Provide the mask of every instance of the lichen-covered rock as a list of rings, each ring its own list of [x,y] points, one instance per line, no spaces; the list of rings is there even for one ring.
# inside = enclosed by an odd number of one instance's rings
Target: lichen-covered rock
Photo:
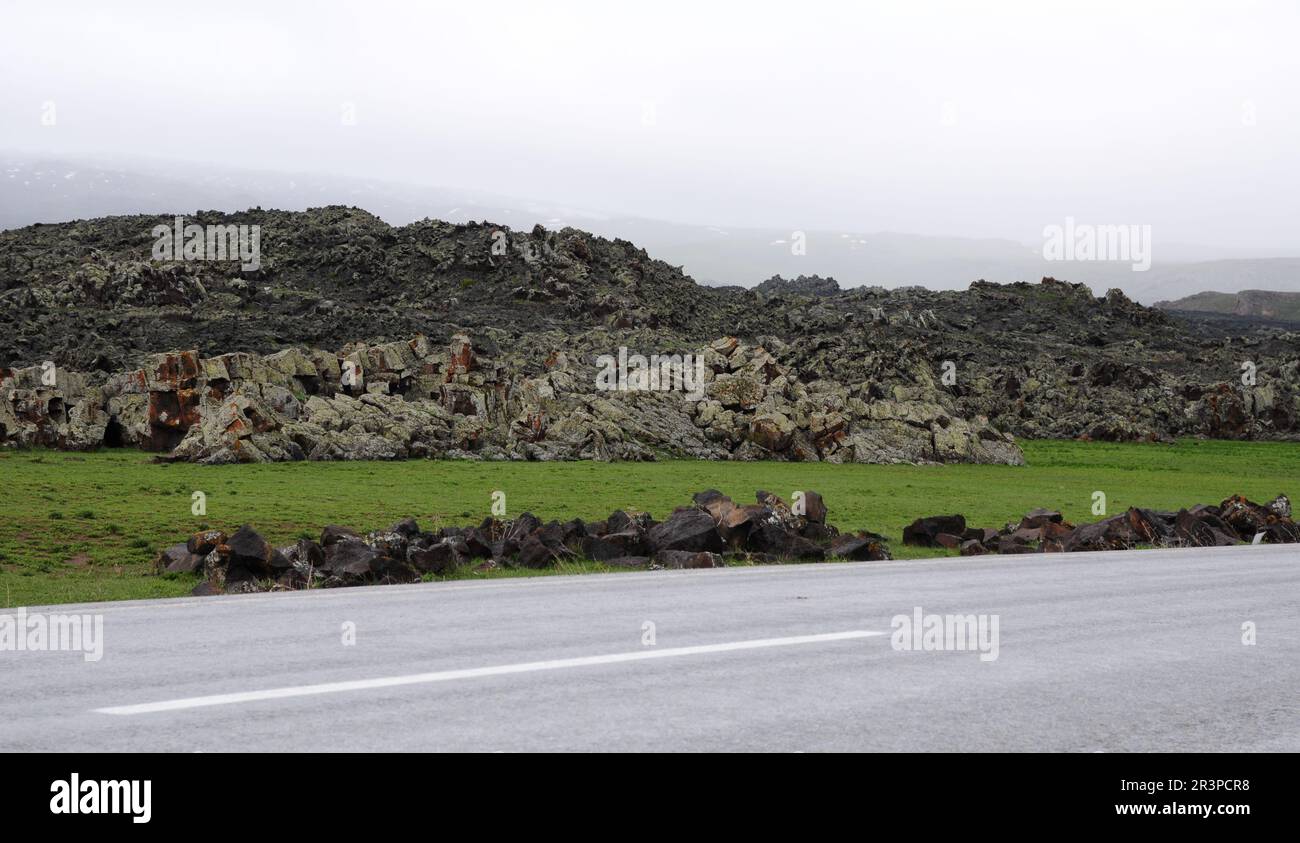
[[[1013,436],[1163,441],[1180,436],[1300,439],[1300,335],[1284,326],[1231,323],[1250,335],[1238,336],[1134,303],[1116,290],[1099,299],[1085,286],[1047,279],[1037,284],[972,283],[965,291],[839,289],[832,279],[770,280],[759,290],[705,287],[625,241],[609,241],[576,230],[515,232],[493,225],[425,221],[396,229],[358,208],[197,215],[195,222],[261,225],[262,268],[243,274],[220,262],[153,263],[146,233],[171,218],[115,217],[0,232],[0,444],[78,448],[121,445],[203,462],[364,458],[650,459],[659,456],[847,462],[1020,462]],[[693,355],[693,391],[602,390],[598,359],[621,351],[634,355]]]

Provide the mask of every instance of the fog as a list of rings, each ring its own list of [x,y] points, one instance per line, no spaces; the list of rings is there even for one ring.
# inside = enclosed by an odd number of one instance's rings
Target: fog
[[[601,3],[225,2],[7,2],[0,14],[0,148],[60,156],[145,157],[273,170],[303,170],[477,190],[693,224],[894,232],[1041,242],[1043,227],[1065,221],[1151,226],[1156,240],[1282,255],[1300,254],[1296,229],[1300,7],[1293,3],[644,3]]]

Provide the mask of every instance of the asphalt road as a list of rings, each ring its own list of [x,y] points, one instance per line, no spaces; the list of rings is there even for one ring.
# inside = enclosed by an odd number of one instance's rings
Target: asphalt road
[[[1042,750],[1095,751],[1300,749],[1300,547],[1264,547],[1004,557],[617,574],[53,607],[47,612],[103,614],[104,658],[92,664],[73,652],[0,652],[0,750],[280,751],[285,750]],[[998,615],[999,645],[995,661],[972,651],[899,651],[892,646],[892,617],[923,613]],[[1245,622],[1255,623],[1256,645],[1242,644]],[[345,624],[355,624],[355,644],[344,644]],[[654,644],[644,643],[646,621],[654,623]]]

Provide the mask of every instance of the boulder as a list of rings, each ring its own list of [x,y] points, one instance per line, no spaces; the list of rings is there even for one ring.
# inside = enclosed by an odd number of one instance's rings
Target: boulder
[[[1300,526],[1293,523],[1289,521],[1276,521],[1265,525],[1260,531],[1262,535],[1261,542],[1266,543],[1293,543],[1300,542]]]
[[[465,553],[472,559],[487,559],[492,557],[492,543],[488,533],[481,528],[468,528],[461,537],[465,543]]]
[[[707,509],[710,502],[730,499],[720,491],[715,489],[709,489],[693,494],[692,499],[695,505]]]
[[[1224,500],[1219,506],[1221,517],[1233,530],[1239,538],[1245,541],[1251,541],[1255,535],[1263,530],[1273,514],[1267,508],[1255,503],[1240,495],[1236,495]]]
[[[162,551],[155,561],[155,570],[170,573],[193,573],[199,570],[202,564],[204,556],[190,551],[187,543],[172,546]]]
[[[585,536],[580,541],[580,552],[585,558],[598,561],[606,561],[620,557],[648,555],[650,549],[644,533],[632,530],[621,532],[609,533],[599,536]]]
[[[808,539],[820,544],[826,543],[832,540],[839,535],[838,529],[831,525],[811,521],[807,521],[799,532],[804,538]]]
[[[903,543],[909,545],[927,547],[935,547],[940,546],[936,540],[937,534],[944,533],[954,536],[960,536],[966,531],[966,522],[964,516],[957,514],[924,517],[916,520],[903,530]]]
[[[1129,549],[1142,542],[1144,537],[1135,530],[1128,512],[1093,523],[1082,525],[1075,529],[1064,544],[1064,551],[1071,552]],[[1140,524],[1145,520],[1139,517],[1135,520]]]
[[[548,546],[535,536],[529,536],[521,545],[514,563],[520,567],[535,569],[547,568],[560,556],[554,548]]]
[[[815,491],[803,490],[804,506],[804,515],[810,523],[825,524],[828,512],[822,496]]]
[[[1181,510],[1176,514],[1172,534],[1172,542],[1183,546],[1202,547],[1230,546],[1239,543],[1234,529],[1220,518],[1216,508],[1199,508],[1199,512],[1186,509]]]
[[[388,558],[401,560],[406,558],[409,541],[407,535],[401,532],[389,531],[381,531],[367,534],[364,541],[376,549],[380,555]]]
[[[796,529],[804,523],[800,517],[794,515],[789,505],[778,495],[760,489],[755,495],[757,504],[766,508],[780,520],[782,524]]]
[[[542,522],[536,516],[529,512],[524,512],[507,526],[503,535],[504,540],[521,546],[528,537],[542,527]]]
[[[409,540],[418,536],[421,532],[416,519],[408,517],[398,522],[390,527],[387,532],[396,533],[404,537]]]
[[[949,549],[955,549],[959,548],[963,540],[960,536],[941,532],[934,537],[934,543],[941,547]]]
[[[696,494],[692,497],[695,504],[708,512],[719,527],[727,517],[736,507],[731,498],[715,490],[711,489]]]
[[[272,559],[278,552],[249,525],[244,525],[225,542],[229,549],[228,556],[230,566],[246,569],[256,578],[269,577],[273,574]]]
[[[424,549],[414,544],[408,547],[406,559],[419,573],[428,573],[441,576],[451,573],[458,565],[466,563],[471,556],[467,542],[462,538],[450,536]]]
[[[320,544],[327,548],[345,538],[360,538],[358,534],[352,530],[348,528],[336,525],[328,525],[323,528]]]
[[[673,550],[721,552],[726,549],[713,518],[704,510],[696,507],[688,507],[677,510],[663,522],[652,527],[647,534],[647,539],[650,550],[654,553],[664,550]]]
[[[358,538],[346,536],[325,545],[323,570],[336,577],[367,577],[371,572],[373,563],[382,557],[375,548]]]
[[[1010,536],[999,536],[992,548],[997,554],[1014,554],[1033,553],[1036,549],[1032,544],[1016,540]]]
[[[1062,514],[1058,511],[1039,508],[1030,511],[1021,519],[1020,528],[1037,529],[1048,523],[1060,523],[1062,520]]]
[[[617,533],[631,531],[638,531],[643,532],[649,529],[654,523],[652,518],[646,513],[617,510],[610,515],[605,522],[607,533]]]
[[[371,561],[370,570],[370,577],[373,582],[398,584],[415,582],[419,580],[419,574],[409,565],[402,561],[384,556],[378,556]]]
[[[187,541],[187,548],[189,552],[204,558],[217,547],[226,543],[228,537],[225,532],[218,530],[205,530],[194,533]]]
[[[1045,541],[1060,542],[1064,542],[1074,530],[1074,526],[1067,522],[1047,521],[1040,526],[1039,530],[1041,540]]]
[[[746,546],[750,533],[765,520],[773,515],[770,509],[762,505],[752,504],[753,505],[734,506],[721,515],[718,525],[718,531],[725,544],[733,549],[739,549]]]
[[[1021,527],[1003,535],[1003,537],[1011,540],[1012,542],[1020,544],[1035,544],[1041,540],[1042,536],[1041,528],[1037,527],[1033,528],[1025,528]]]
[[[1131,508],[1124,514],[1137,539],[1137,543],[1158,545],[1163,543],[1171,534],[1174,514],[1147,509],[1137,508]]]
[[[851,534],[843,534],[835,538],[831,543],[829,554],[833,557],[850,561],[880,561],[892,559],[881,536],[864,531]]]
[[[789,448],[793,441],[796,430],[794,423],[784,414],[777,412],[767,412],[755,416],[750,423],[748,436],[752,443],[770,452],[781,452]]]
[[[818,544],[785,526],[777,518],[768,518],[759,522],[754,530],[750,532],[745,545],[746,549],[784,559],[797,559],[809,561],[817,561],[824,558],[825,550]]]

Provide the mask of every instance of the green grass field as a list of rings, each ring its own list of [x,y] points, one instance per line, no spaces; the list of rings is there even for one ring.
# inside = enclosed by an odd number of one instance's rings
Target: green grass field
[[[760,487],[787,497],[797,488],[821,491],[830,510],[829,521],[842,529],[869,529],[889,535],[896,558],[937,554],[900,545],[901,528],[918,516],[959,511],[975,526],[1000,526],[1038,505],[1061,509],[1070,521],[1091,521],[1092,492],[1104,491],[1112,515],[1131,505],[1173,509],[1199,502],[1217,502],[1235,492],[1266,500],[1281,492],[1300,496],[1300,444],[1187,441],[1174,445],[1088,443],[1049,441],[1022,443],[1029,466],[895,466],[673,461],[658,463],[489,463],[434,461],[386,463],[302,463],[213,467],[151,463],[148,455],[130,450],[80,454],[45,451],[0,452],[0,605],[11,606],[184,595],[195,585],[195,577],[154,576],[151,563],[157,552],[204,525],[232,529],[249,522],[277,545],[304,535],[316,537],[325,523],[375,530],[413,514],[424,528],[479,521],[488,514],[493,490],[505,491],[509,518],[528,510],[544,519],[601,519],[617,508],[641,509],[661,518],[695,492],[712,486],[746,503]],[[206,517],[191,514],[191,495],[197,490],[206,493]],[[599,569],[586,563],[564,567],[565,572]]]

